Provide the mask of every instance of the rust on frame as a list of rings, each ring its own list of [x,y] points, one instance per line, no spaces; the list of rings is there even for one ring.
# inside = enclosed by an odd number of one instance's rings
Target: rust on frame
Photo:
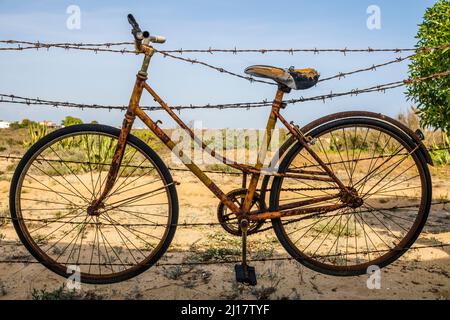
[[[310,147],[308,142],[300,131],[296,128],[288,123],[288,122],[284,117],[279,114],[278,109],[276,112],[277,116],[294,137],[296,137],[302,145],[308,152],[326,172],[339,187],[343,190],[347,190],[347,188],[342,182],[334,173],[323,161]]]
[[[244,200],[243,207],[243,212],[249,212],[252,205],[254,196],[261,173],[261,172],[268,148],[269,148],[272,136],[272,132],[275,126],[277,119],[277,114],[281,107],[284,93],[280,88],[278,88],[266,126],[265,134],[258,154],[257,161],[255,166],[256,172],[252,173],[248,188],[247,193]]]
[[[200,179],[200,181],[234,213],[238,215],[240,214],[240,208],[226,196],[226,195],[205,173],[194,163],[189,159],[185,158],[182,162],[195,175]],[[160,128],[157,125],[139,106],[136,110],[136,114],[154,133],[170,150],[174,151],[176,145],[164,131]],[[175,152],[174,152],[179,158],[181,156]]]
[[[136,116],[135,111],[138,106],[143,90],[143,84],[145,81],[139,74],[136,80],[127,110],[122,125],[116,148],[104,187],[100,196],[94,200],[91,206],[91,209],[94,213],[112,189],[116,180],[122,162],[128,136],[130,132]]]
[[[331,205],[312,207],[295,209],[282,211],[272,211],[262,213],[250,214],[247,218],[252,221],[257,221],[269,219],[275,219],[285,217],[287,216],[302,215],[313,213],[315,213],[318,215],[334,211],[340,209],[348,207],[347,204],[339,204]]]
[[[216,159],[229,166],[242,171],[246,171],[248,166],[240,164],[221,155],[216,153],[215,150],[210,149],[206,144],[197,137],[194,133],[176,114],[159,96],[147,83],[144,83],[144,88],[151,94],[154,99],[171,117],[181,128],[185,130],[194,141],[198,145],[207,153]]]
[[[152,47],[142,45],[142,51],[145,55],[141,69],[138,73],[136,81],[130,101],[123,123],[117,146],[107,178],[104,189],[98,199],[95,200],[89,209],[94,215],[113,187],[117,177],[123,158],[127,140],[136,116],[143,121],[156,136],[176,155],[181,158],[185,166],[222,202],[240,219],[247,216],[250,220],[261,220],[279,218],[283,216],[329,212],[349,205],[341,204],[303,208],[302,207],[339,197],[347,189],[331,171],[309,147],[307,142],[301,134],[281,116],[279,112],[282,107],[285,90],[281,87],[278,88],[266,126],[264,138],[257,157],[256,165],[252,166],[236,163],[211,149],[197,137],[194,133],[157,94],[146,82],[149,64],[154,51]],[[229,166],[251,175],[247,191],[241,208],[230,199],[196,164],[179,150],[177,150],[175,142],[138,106],[144,89],[149,92],[154,99],[174,120],[177,124],[187,132],[194,141],[206,152],[223,163]],[[293,203],[282,206],[276,211],[258,212],[249,212],[261,175],[278,176],[321,181],[336,182],[342,191],[337,195],[332,195]],[[278,119],[286,126],[293,136],[297,138],[318,162],[323,167],[324,171],[305,170],[301,169],[295,172],[277,173],[262,170],[266,155],[271,142],[273,130]]]

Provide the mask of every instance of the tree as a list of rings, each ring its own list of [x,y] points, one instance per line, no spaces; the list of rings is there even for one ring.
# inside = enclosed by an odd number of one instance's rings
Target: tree
[[[62,125],[66,127],[78,124],[82,124],[84,122],[79,118],[74,117],[70,116],[66,116],[64,120],[61,121]]]
[[[21,127],[18,121],[13,121],[15,122],[10,123],[9,128],[15,130],[21,128]]]
[[[22,128],[26,128],[30,126],[30,124],[34,123],[30,120],[26,118],[24,118],[23,120],[22,118],[20,125]]]
[[[434,6],[426,10],[423,20],[416,35],[418,51],[416,55],[411,58],[411,62],[409,66],[409,74],[410,78],[415,78],[429,76],[436,73],[444,72],[450,70],[450,48],[431,50],[419,50],[428,47],[436,47],[450,44],[450,2],[447,0],[438,0]],[[441,129],[448,137],[450,132],[450,75],[438,78],[424,81],[415,82],[409,85],[407,93],[408,97],[416,104],[422,127],[432,127],[436,129]]]

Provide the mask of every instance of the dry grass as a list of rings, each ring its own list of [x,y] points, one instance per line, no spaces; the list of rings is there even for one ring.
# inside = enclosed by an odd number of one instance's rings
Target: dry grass
[[[122,283],[104,286],[82,285],[82,291],[72,292],[63,287],[64,279],[56,275],[39,265],[0,265],[0,299],[140,299],[208,299],[212,298],[245,299],[358,299],[363,298],[386,299],[405,298],[450,299],[450,281],[448,275],[450,271],[449,248],[434,248],[428,250],[408,252],[401,260],[383,271],[382,290],[372,291],[365,286],[366,277],[337,278],[316,273],[292,261],[255,263],[258,279],[258,286],[251,288],[235,283],[233,264],[218,264],[203,266],[171,266],[153,267],[138,277]],[[240,238],[228,234],[219,228],[200,227],[189,229],[179,228],[169,250],[160,261],[165,262],[214,262],[240,259]],[[180,202],[180,221],[197,222],[215,222],[218,202],[190,173],[173,172],[174,179],[182,184],[177,186]],[[447,227],[450,222],[448,206],[434,206],[429,219],[431,223],[441,223],[444,227],[428,227],[418,240],[418,245],[433,243],[450,243],[450,233]],[[10,259],[26,259],[30,256],[22,245],[16,246],[18,240],[10,220],[0,218],[0,257]],[[286,254],[271,231],[249,237],[249,250],[252,257],[262,259]],[[21,155],[26,151],[21,142],[26,139],[27,129],[1,130],[0,148],[4,148],[2,153]],[[0,215],[8,215],[8,200],[9,180],[17,162],[0,160]],[[434,188],[433,193],[435,199],[449,199],[450,179],[449,165],[432,168]],[[215,175],[211,177],[228,191],[240,186],[239,177]],[[166,148],[145,130],[139,131],[135,134],[147,141],[167,159],[169,155]],[[314,231],[342,235],[346,233],[351,236],[356,231],[351,228],[325,227],[319,224]],[[208,169],[221,170],[222,166],[211,165]]]

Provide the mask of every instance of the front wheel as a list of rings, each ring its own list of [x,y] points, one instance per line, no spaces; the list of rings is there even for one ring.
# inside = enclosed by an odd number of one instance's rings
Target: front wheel
[[[102,191],[117,144],[120,130],[109,126],[85,124],[67,127],[50,133],[31,147],[19,163],[12,180],[10,194],[10,206],[13,223],[20,239],[33,256],[46,267],[62,276],[68,277],[75,271],[79,271],[81,282],[100,284],[122,281],[138,275],[153,265],[167,249],[174,235],[178,218],[178,200],[173,180],[167,168],[155,152],[141,140],[131,134],[128,138],[122,163],[115,184],[99,210],[93,214],[87,209]]]
[[[398,259],[416,240],[426,221],[431,206],[431,179],[426,162],[413,140],[403,132],[388,123],[376,119],[355,117],[340,119],[317,126],[308,133],[313,139],[311,147],[343,183],[357,193],[363,203],[324,213],[286,217],[272,220],[278,239],[291,256],[306,266],[321,273],[340,276],[360,275],[366,273],[369,266],[375,265],[381,268]],[[334,182],[309,180],[287,177],[276,177],[271,188],[270,202],[271,210],[277,210],[278,206],[293,202],[336,194],[340,190]],[[325,172],[299,143],[292,147],[280,165],[279,172],[284,173],[309,172],[317,176],[326,176]],[[340,203],[340,198],[314,204],[309,206],[330,205]]]

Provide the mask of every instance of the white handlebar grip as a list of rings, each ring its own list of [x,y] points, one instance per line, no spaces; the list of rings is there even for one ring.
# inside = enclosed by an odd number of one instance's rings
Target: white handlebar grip
[[[165,37],[161,36],[150,36],[150,41],[154,43],[165,43],[166,39]]]

